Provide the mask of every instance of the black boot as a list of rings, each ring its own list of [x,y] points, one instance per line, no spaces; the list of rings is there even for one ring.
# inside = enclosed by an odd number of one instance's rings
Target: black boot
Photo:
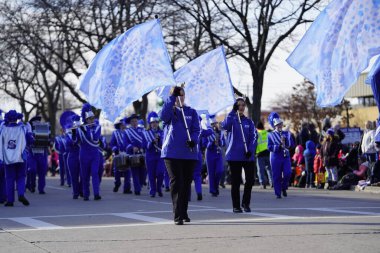
[[[30,203],[29,202],[24,196],[19,196],[18,200],[25,206],[29,206]]]
[[[118,192],[120,185],[115,185],[113,189],[113,192]]]

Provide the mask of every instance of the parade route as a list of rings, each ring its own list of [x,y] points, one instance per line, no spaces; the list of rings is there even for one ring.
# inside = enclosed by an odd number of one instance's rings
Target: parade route
[[[203,186],[203,201],[192,200],[189,204],[189,214],[192,221],[182,226],[174,226],[172,219],[170,196],[164,191],[164,197],[150,198],[145,186],[140,196],[112,192],[113,180],[106,177],[102,183],[102,201],[71,200],[70,188],[58,186],[58,180],[50,177],[47,181],[46,195],[26,194],[32,204],[27,208],[17,202],[13,208],[0,207],[0,252],[158,252],[177,252],[181,250],[203,252],[258,252],[259,249],[274,252],[303,252],[309,249],[313,252],[353,252],[357,250],[368,252],[377,252],[375,245],[379,246],[380,226],[380,195],[347,191],[325,191],[309,189],[290,189],[288,198],[276,199],[271,189],[263,190],[254,187],[251,213],[236,214],[232,213],[229,189],[221,189],[221,195],[216,198],[207,193],[207,186]]]

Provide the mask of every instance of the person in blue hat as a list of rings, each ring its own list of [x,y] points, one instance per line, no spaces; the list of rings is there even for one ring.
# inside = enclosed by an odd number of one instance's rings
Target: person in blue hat
[[[138,122],[139,116],[133,113],[128,119],[127,123],[131,125],[127,130],[126,128],[127,142],[128,143],[127,150],[127,154],[141,157],[141,162],[144,155],[143,141],[144,129],[138,126]],[[135,166],[131,164],[131,172],[133,180],[134,190],[134,195],[140,195],[141,193],[142,184],[144,184],[146,179],[146,170],[145,165],[141,163],[140,165]]]
[[[291,174],[291,160],[289,152],[289,148],[294,147],[294,141],[289,132],[282,130],[283,122],[279,116],[276,112],[272,112],[268,117],[268,121],[270,125],[274,130],[268,134],[268,149],[270,152],[270,160],[273,176],[273,182],[275,195],[279,200],[281,197],[281,192],[284,197],[287,197],[287,191]]]
[[[26,146],[33,141],[33,137],[27,130],[23,123],[18,121],[22,119],[23,115],[11,109],[5,116],[6,123],[2,126],[0,136],[0,159],[4,165],[5,169],[6,188],[7,198],[5,206],[10,207],[14,205],[14,188],[15,182],[17,187],[18,199],[23,205],[28,206],[30,202],[24,197],[25,191],[26,163],[27,157]]]
[[[3,163],[0,157],[0,204],[4,204],[6,201],[6,190],[5,173],[5,168]],[[0,110],[0,134],[4,123],[3,116],[3,112],[4,111]]]
[[[161,197],[163,196],[162,191],[162,186],[164,178],[164,171],[166,170],[164,162],[161,156],[161,150],[163,138],[163,131],[159,127],[159,118],[157,112],[149,112],[147,121],[149,125],[148,129],[144,133],[143,146],[146,150],[146,164],[148,175],[150,190],[150,196],[155,197],[156,193]]]
[[[72,194],[73,199],[78,199],[80,195],[83,195],[83,187],[81,183],[80,176],[80,146],[78,142],[74,140],[73,131],[77,135],[76,130],[70,128],[78,128],[81,124],[80,120],[81,120],[79,115],[72,115],[71,120],[72,124],[68,125],[65,132],[64,139],[66,154],[67,154],[65,162],[68,171],[71,176]]]
[[[45,194],[46,179],[46,175],[48,170],[48,147],[39,147],[32,145],[30,149],[27,165],[28,169],[27,170],[27,184],[26,182],[27,187],[32,193],[35,192],[37,176],[38,176],[38,190],[39,194]],[[41,122],[42,117],[38,115],[29,120],[30,127],[34,125],[32,124]]]
[[[90,104],[87,103],[82,106],[81,117],[84,125],[72,130],[73,138],[74,142],[79,143],[80,149],[80,174],[82,182],[83,188],[83,197],[84,201],[88,201],[90,193],[90,179],[92,179],[92,183],[94,198],[94,200],[101,200],[100,192],[99,169],[99,149],[101,134],[101,127],[97,121],[95,121],[95,116],[93,112]]]
[[[244,113],[246,106],[244,98],[237,98],[233,106],[232,110],[227,116],[222,123],[222,128],[227,131],[228,145],[226,152],[226,159],[229,163],[231,175],[231,194],[234,213],[243,213],[242,206],[245,212],[251,212],[250,205],[251,197],[251,193],[255,178],[254,173],[254,156],[257,143],[257,132],[253,121],[245,116]],[[243,167],[244,168],[245,176],[244,192],[242,202],[240,207],[240,187]]]
[[[126,128],[126,124],[125,119],[121,119],[120,121],[115,124],[114,123],[115,130],[113,131],[111,139],[109,144],[112,151],[114,155],[119,155],[120,152],[127,152],[127,148],[128,144],[127,141]],[[113,165],[114,175],[115,180],[114,185],[113,192],[118,192],[119,188],[121,185],[121,177],[124,177],[123,192],[125,194],[130,194],[132,193],[131,188],[131,172],[129,169],[125,171],[120,171],[116,169],[115,165]]]
[[[222,149],[225,145],[225,140],[224,135],[219,127],[219,123],[215,121],[215,115],[211,116],[210,115],[211,125],[208,129],[212,131],[208,135],[203,138],[204,145],[206,146],[206,152],[205,154],[208,174],[209,182],[209,191],[213,197],[217,197],[219,194],[219,183],[221,179],[223,172],[223,166],[224,166],[223,162]]]
[[[188,206],[189,196],[194,167],[195,167],[198,159],[198,146],[200,131],[200,126],[197,112],[192,108],[184,105],[185,93],[183,87],[175,86],[170,90],[170,95],[165,102],[161,111],[160,116],[166,126],[164,136],[164,140],[161,153],[161,157],[163,158],[170,177],[170,188],[173,205],[174,221],[176,225],[182,225],[186,222],[191,222],[187,212]]]

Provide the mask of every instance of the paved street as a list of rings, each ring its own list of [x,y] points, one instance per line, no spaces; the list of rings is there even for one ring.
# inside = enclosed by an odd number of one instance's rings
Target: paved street
[[[58,178],[48,178],[46,195],[26,194],[32,205],[25,207],[16,201],[14,208],[0,207],[0,252],[181,252],[259,252],[263,251],[270,252],[380,252],[380,195],[376,194],[341,191],[324,191],[309,189],[290,189],[288,198],[276,199],[271,189],[261,190],[255,187],[253,194],[252,213],[232,214],[229,189],[221,189],[221,195],[217,198],[207,195],[207,185],[203,189],[204,201],[195,201],[195,193],[189,207],[191,222],[183,226],[174,226],[172,219],[170,196],[166,192],[163,197],[150,198],[145,187],[141,196],[112,193],[113,181],[109,178],[105,178],[102,183],[102,201],[71,200],[71,188],[58,186]]]

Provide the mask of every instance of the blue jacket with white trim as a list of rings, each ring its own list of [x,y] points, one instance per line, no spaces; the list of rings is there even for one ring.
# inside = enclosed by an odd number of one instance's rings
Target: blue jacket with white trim
[[[227,116],[221,124],[223,129],[227,131],[228,144],[226,152],[226,161],[254,161],[257,142],[257,131],[253,121],[245,116],[241,116],[241,122],[245,139],[246,140],[247,150],[251,152],[251,156],[248,160],[245,156],[246,153],[240,125],[238,117],[236,111],[232,110]]]
[[[160,113],[160,117],[163,121],[165,125],[164,140],[162,148],[161,157],[164,158],[198,160],[198,145],[191,149],[187,145],[186,141],[188,140],[188,137],[181,109],[175,106],[176,96],[170,96],[166,100]],[[183,108],[186,120],[189,130],[191,140],[198,144],[199,142],[200,129],[200,125],[198,115],[196,111],[190,107],[184,106]]]

